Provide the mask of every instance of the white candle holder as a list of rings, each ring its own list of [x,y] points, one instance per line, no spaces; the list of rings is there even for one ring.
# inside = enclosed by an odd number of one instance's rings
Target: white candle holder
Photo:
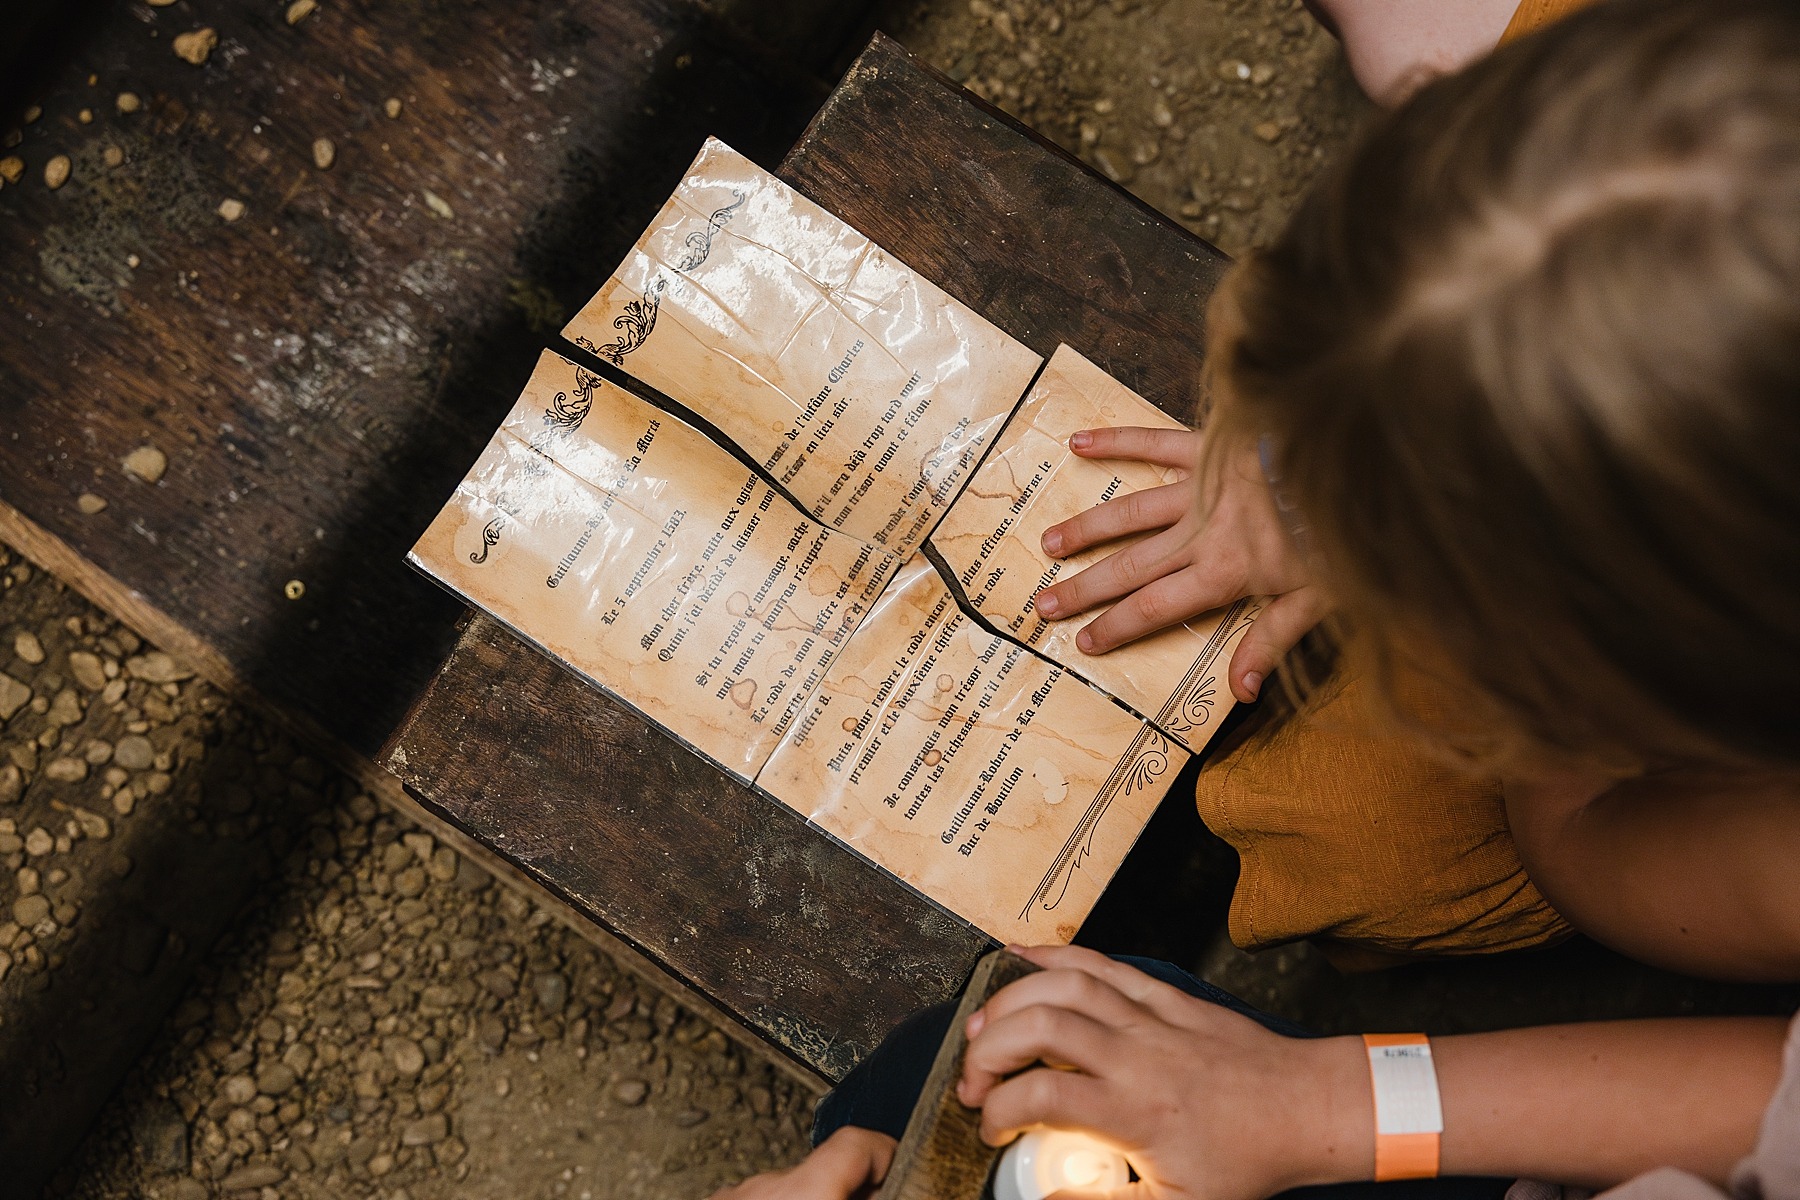
[[[1062,1189],[1103,1191],[1129,1183],[1129,1167],[1125,1158],[1107,1144],[1080,1132],[1039,1128],[1028,1131],[1007,1147],[1000,1157],[993,1181],[993,1200],[1043,1200]]]

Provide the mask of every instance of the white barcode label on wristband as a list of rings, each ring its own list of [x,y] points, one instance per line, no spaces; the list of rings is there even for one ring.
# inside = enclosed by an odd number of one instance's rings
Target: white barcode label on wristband
[[[1368,1049],[1375,1102],[1376,1129],[1377,1135],[1440,1134],[1443,1130],[1443,1118],[1435,1068],[1429,1042],[1399,1045],[1369,1045]]]

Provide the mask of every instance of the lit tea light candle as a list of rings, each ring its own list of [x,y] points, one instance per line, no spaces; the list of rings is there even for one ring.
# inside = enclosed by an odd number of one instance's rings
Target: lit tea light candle
[[[1103,1191],[1125,1185],[1130,1180],[1127,1160],[1106,1144],[1086,1134],[1070,1131],[1038,1129],[1026,1132],[1002,1153],[994,1180],[994,1200],[1043,1200],[1063,1189]]]

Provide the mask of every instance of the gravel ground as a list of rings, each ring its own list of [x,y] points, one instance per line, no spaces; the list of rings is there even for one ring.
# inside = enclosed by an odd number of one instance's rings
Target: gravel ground
[[[80,880],[132,871],[115,832],[163,821],[189,830],[196,860],[257,874],[257,899],[205,956],[177,1007],[50,1194],[96,1200],[313,1197],[699,1197],[730,1178],[798,1157],[814,1096],[717,1028],[634,985],[630,976],[552,918],[358,792],[71,594],[7,556],[0,614],[0,862],[0,1035],[24,988],[42,988],[81,946]],[[1362,113],[1335,47],[1292,0],[1029,0],[927,0],[896,5],[882,23],[917,52],[1231,253],[1265,242]],[[31,1102],[54,1095],[54,1077],[32,1081]],[[179,965],[184,939],[172,930],[165,958]],[[201,948],[214,940],[201,928],[186,940]]]
[[[1369,107],[1354,87],[1337,44],[1294,0],[930,0],[896,7],[885,26],[909,47],[973,91],[1025,121],[1171,217],[1235,256],[1274,237],[1323,163],[1343,144]]]

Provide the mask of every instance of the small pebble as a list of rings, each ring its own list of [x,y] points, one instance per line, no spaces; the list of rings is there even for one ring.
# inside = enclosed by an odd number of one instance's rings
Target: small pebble
[[[274,1164],[265,1163],[244,1166],[227,1174],[219,1184],[221,1191],[227,1193],[272,1187],[285,1179],[286,1173],[284,1169]]]
[[[20,925],[29,929],[50,916],[51,908],[49,899],[41,894],[33,894],[20,897],[13,902],[12,909],[13,919]]]
[[[1264,121],[1256,125],[1253,130],[1256,137],[1266,143],[1273,143],[1281,138],[1283,131],[1280,125],[1272,121]]]
[[[277,1062],[263,1069],[255,1079],[259,1093],[270,1096],[280,1096],[285,1094],[296,1086],[298,1079],[293,1069],[284,1063]]]
[[[80,512],[86,515],[95,515],[105,510],[109,504],[106,500],[92,493],[82,493],[77,500],[77,507]]]
[[[128,473],[136,476],[145,482],[153,484],[159,481],[166,473],[168,462],[166,454],[154,445],[144,445],[133,450],[122,461],[122,468]]]
[[[42,857],[49,854],[54,848],[54,840],[48,832],[40,826],[32,829],[26,836],[24,840],[24,848],[27,854],[33,857]]]
[[[126,91],[118,94],[115,102],[117,111],[122,114],[131,114],[139,111],[142,106],[141,98],[134,92]]]
[[[286,22],[291,26],[296,25],[314,12],[317,8],[316,0],[294,0],[286,9]]]
[[[9,675],[0,674],[0,721],[9,720],[22,707],[33,700],[32,689]]]
[[[400,116],[403,106],[401,101],[397,98],[390,98],[385,101],[383,106],[386,116],[392,119],[396,119]]]
[[[432,1145],[442,1141],[448,1135],[448,1122],[446,1116],[440,1113],[423,1117],[411,1122],[404,1127],[401,1136],[402,1146],[419,1146]]]
[[[0,179],[4,179],[7,184],[17,184],[23,176],[25,168],[23,159],[15,155],[0,158]]]
[[[106,818],[85,808],[73,807],[72,813],[84,836],[94,840],[105,840],[110,837],[111,827]]]
[[[241,1106],[249,1104],[257,1094],[255,1079],[243,1074],[236,1074],[227,1077],[219,1083],[218,1094],[226,1103],[235,1106]]]
[[[103,151],[103,164],[110,168],[116,167],[122,164],[124,160],[124,151],[116,145],[107,145]]]
[[[422,194],[428,208],[433,214],[442,219],[449,220],[454,219],[455,215],[454,211],[450,204],[434,192],[428,189],[422,189]]]
[[[133,678],[156,684],[179,682],[193,677],[193,672],[181,666],[166,652],[152,651],[142,655],[129,658],[125,665],[127,673]]]
[[[72,783],[84,780],[88,774],[88,764],[80,758],[62,757],[53,760],[45,767],[44,772],[47,778],[60,782]]]
[[[78,111],[77,117],[78,122],[85,125],[93,122],[93,114],[91,109],[84,108]]]
[[[126,264],[128,268],[135,269],[139,266],[141,261],[138,255],[134,254],[129,254],[126,259]]]
[[[426,1062],[421,1048],[416,1042],[409,1039],[401,1038],[394,1041],[389,1048],[389,1058],[397,1072],[408,1077],[419,1074]]]
[[[44,180],[49,189],[56,190],[63,186],[69,179],[71,172],[71,159],[66,155],[56,155],[45,164]]]
[[[113,761],[126,770],[143,770],[152,766],[154,759],[154,748],[149,739],[141,735],[129,735],[120,739],[115,746]]]
[[[40,640],[35,634],[26,631],[18,633],[14,640],[14,651],[18,658],[29,664],[36,665],[43,663],[46,656]]]
[[[34,104],[27,107],[22,114],[22,120],[24,124],[31,124],[38,120],[42,115],[43,110],[41,106]]]
[[[321,170],[328,170],[335,162],[336,150],[334,143],[328,138],[321,137],[312,142],[312,156],[316,167]]]
[[[197,66],[204,64],[218,43],[218,36],[215,30],[209,27],[204,28],[179,35],[173,39],[172,48],[177,56],[190,63]]]
[[[649,1086],[643,1080],[623,1080],[613,1088],[612,1093],[615,1099],[625,1106],[634,1107],[644,1104],[649,1092]]]
[[[234,222],[244,215],[246,207],[242,201],[235,198],[228,198],[220,202],[217,211],[218,215],[227,222]]]
[[[89,691],[99,691],[105,687],[107,680],[105,670],[99,657],[87,651],[72,651],[68,656],[69,668],[77,683]]]

